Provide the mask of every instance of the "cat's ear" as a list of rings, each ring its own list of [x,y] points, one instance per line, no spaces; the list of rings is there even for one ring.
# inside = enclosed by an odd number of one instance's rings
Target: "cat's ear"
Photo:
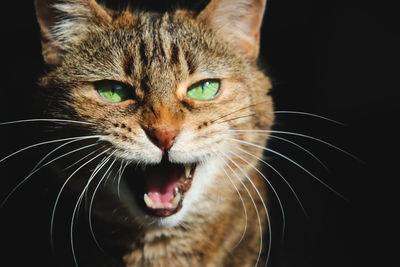
[[[36,13],[41,32],[42,53],[45,62],[50,65],[58,65],[62,60],[63,52],[72,44],[84,36],[90,27],[98,27],[111,21],[111,17],[107,13],[95,0],[35,0]]]
[[[252,60],[256,60],[259,53],[259,48],[260,30],[265,7],[266,5],[266,0],[211,0],[204,10],[199,14],[199,18],[210,24],[218,33],[222,34],[224,38],[235,45],[239,53]]]

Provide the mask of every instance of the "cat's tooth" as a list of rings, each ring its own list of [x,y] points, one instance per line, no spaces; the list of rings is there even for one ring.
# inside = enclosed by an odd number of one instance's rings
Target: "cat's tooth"
[[[177,187],[174,188],[174,192],[175,194],[173,195],[177,196],[175,195],[179,193],[179,188]]]
[[[178,192],[174,198],[171,203],[172,207],[174,207],[178,205],[181,199],[181,194],[179,193]]]
[[[144,202],[145,202],[147,207],[151,208],[155,205],[154,204],[153,202],[147,194],[146,192],[144,195]]]
[[[185,177],[187,178],[191,178],[190,171],[191,173],[191,164],[185,164]]]

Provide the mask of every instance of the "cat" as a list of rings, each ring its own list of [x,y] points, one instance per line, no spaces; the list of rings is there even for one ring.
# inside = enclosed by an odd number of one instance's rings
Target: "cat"
[[[211,0],[201,12],[179,9],[164,13],[147,12],[129,8],[118,10],[91,0],[35,0],[37,19],[40,26],[43,60],[50,67],[39,83],[47,102],[46,114],[56,126],[52,134],[62,143],[47,154],[32,172],[37,172],[44,165],[52,167],[52,176],[61,184],[51,215],[51,233],[57,226],[57,217],[64,195],[69,194],[73,202],[70,212],[70,247],[74,264],[80,266],[264,266],[268,261],[270,239],[265,177],[260,168],[268,137],[259,133],[267,133],[274,124],[273,101],[269,93],[272,86],[270,80],[257,65],[260,42],[260,31],[266,0]],[[99,248],[107,252],[94,259],[85,259],[85,248],[75,230],[79,213],[84,213],[93,239]],[[57,253],[57,242],[52,235],[51,242]]]

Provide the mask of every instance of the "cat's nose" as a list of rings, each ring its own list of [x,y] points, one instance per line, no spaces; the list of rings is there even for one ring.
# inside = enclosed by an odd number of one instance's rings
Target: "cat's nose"
[[[160,127],[156,128],[146,129],[145,131],[150,140],[163,151],[168,151],[174,144],[176,138],[180,131],[178,128],[172,127]]]

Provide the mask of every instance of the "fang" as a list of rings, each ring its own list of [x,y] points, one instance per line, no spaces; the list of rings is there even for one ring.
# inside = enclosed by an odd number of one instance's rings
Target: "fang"
[[[191,170],[191,166],[193,165],[189,164],[185,164],[185,177],[187,178],[191,178],[191,174],[190,176]]]
[[[179,203],[181,199],[181,195],[182,194],[178,193],[177,194],[174,198],[171,203],[173,207],[176,207]]]
[[[147,194],[144,194],[144,201],[146,204],[148,208],[152,208],[154,205],[154,203],[153,202]]]

